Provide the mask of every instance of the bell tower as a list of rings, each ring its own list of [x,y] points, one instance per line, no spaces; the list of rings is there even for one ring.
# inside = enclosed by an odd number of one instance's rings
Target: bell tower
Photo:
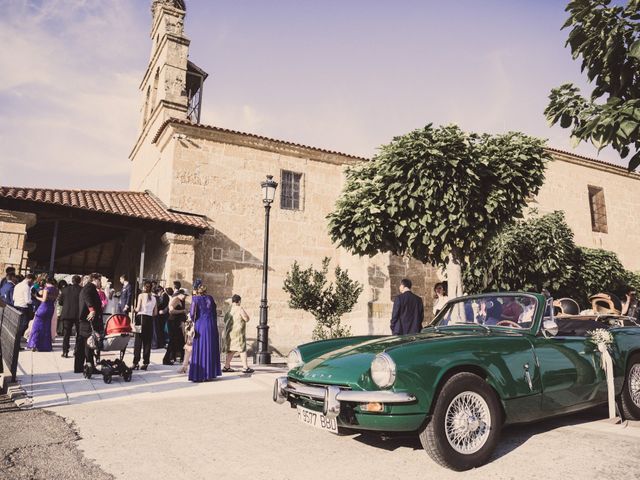
[[[160,114],[161,122],[171,117],[186,119],[187,106],[186,75],[190,40],[184,35],[184,20],[186,13],[185,1],[167,0],[154,0],[152,4],[152,28],[150,33],[152,44],[150,59],[148,66],[140,86],[142,101],[140,115],[142,130]]]
[[[152,166],[157,158],[157,146],[151,144],[153,137],[166,120],[173,118],[199,123],[200,116],[203,86],[207,73],[188,60],[190,40],[185,36],[184,27],[186,9],[185,0],[152,0],[151,7],[152,18],[150,59],[145,73],[139,87],[141,98],[139,117],[139,132],[134,147],[129,156],[133,164],[130,186],[134,189],[148,188],[155,192],[153,184],[149,185]]]

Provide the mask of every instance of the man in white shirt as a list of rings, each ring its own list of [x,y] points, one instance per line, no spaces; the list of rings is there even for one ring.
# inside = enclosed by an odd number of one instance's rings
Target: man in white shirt
[[[19,328],[18,329],[18,337],[22,338],[27,329],[30,318],[32,306],[31,288],[34,282],[35,278],[33,274],[27,274],[24,279],[15,286],[13,294],[13,303],[15,308],[21,312]]]

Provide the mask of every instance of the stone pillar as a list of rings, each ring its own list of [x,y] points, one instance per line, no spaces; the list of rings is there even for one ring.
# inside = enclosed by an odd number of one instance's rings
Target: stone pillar
[[[28,252],[25,244],[27,229],[35,224],[37,217],[33,214],[0,210],[0,276],[3,276],[6,267],[11,266],[15,267],[17,271],[25,273],[28,267]]]
[[[169,233],[165,233],[162,237],[162,241],[168,248],[164,272],[168,287],[171,286],[171,282],[175,280],[179,280],[185,288],[192,289],[192,284],[194,271],[195,249],[197,242],[196,238],[192,236]]]

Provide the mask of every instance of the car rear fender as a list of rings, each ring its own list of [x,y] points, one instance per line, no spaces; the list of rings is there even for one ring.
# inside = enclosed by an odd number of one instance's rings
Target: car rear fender
[[[612,328],[610,331],[613,335],[615,346],[612,350],[614,369],[614,379],[616,394],[620,394],[622,390],[627,369],[630,359],[634,356],[640,354],[640,327],[628,327]]]

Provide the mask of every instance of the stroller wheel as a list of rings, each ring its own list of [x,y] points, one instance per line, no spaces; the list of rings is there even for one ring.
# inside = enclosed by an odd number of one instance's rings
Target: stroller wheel
[[[85,365],[83,372],[83,376],[87,379],[90,379],[92,375],[93,371],[93,369],[91,365]]]
[[[104,383],[109,384],[113,383],[112,382],[112,376],[111,374],[107,374],[103,376],[103,379]]]
[[[123,372],[123,375],[122,375],[125,382],[130,382],[132,379],[132,371],[130,370]]]

